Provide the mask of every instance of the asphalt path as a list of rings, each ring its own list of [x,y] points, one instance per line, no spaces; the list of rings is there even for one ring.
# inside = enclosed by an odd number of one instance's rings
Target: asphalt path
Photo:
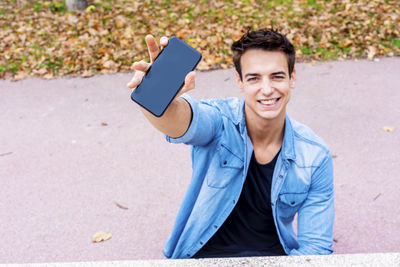
[[[150,259],[163,259],[162,247],[170,232],[177,212],[191,177],[190,148],[184,145],[168,144],[160,133],[153,129],[130,98],[130,90],[125,87],[132,74],[113,74],[89,78],[29,79],[16,82],[0,80],[0,263],[57,262]],[[297,63],[297,84],[288,107],[288,114],[309,126],[330,145],[334,159],[335,189],[335,253],[355,253],[400,252],[400,226],[400,57],[369,61],[337,61],[321,63]],[[242,97],[235,83],[234,71],[231,69],[197,73],[196,88],[191,94],[197,99],[235,96]],[[92,236],[99,231],[110,231],[113,238],[99,243],[92,243]],[[393,132],[383,131],[384,126],[395,127]]]

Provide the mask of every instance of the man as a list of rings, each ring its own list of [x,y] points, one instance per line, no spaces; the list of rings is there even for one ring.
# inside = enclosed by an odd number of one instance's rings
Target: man
[[[165,245],[163,252],[167,258],[185,258],[288,255],[326,254],[332,253],[334,208],[333,170],[331,154],[327,145],[307,127],[289,118],[286,114],[286,107],[296,80],[295,61],[295,50],[285,36],[274,30],[264,29],[248,32],[232,45],[237,84],[244,95],[244,101],[235,98],[197,101],[185,94],[175,99],[160,119],[141,109],[151,123],[164,134],[169,142],[188,144],[192,146],[193,177],[176,219],[172,233]],[[128,87],[136,88],[150,64],[142,61],[134,64],[136,72]],[[159,52],[157,44],[152,36],[145,36],[152,61]],[[181,94],[193,89],[195,73],[187,74]],[[297,212],[298,216],[297,236],[293,231],[292,223]],[[161,40],[162,47],[168,43],[164,36]]]

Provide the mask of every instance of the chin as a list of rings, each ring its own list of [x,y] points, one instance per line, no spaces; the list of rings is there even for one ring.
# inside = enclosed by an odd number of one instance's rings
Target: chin
[[[283,117],[284,118],[285,116],[285,112],[281,110],[278,110],[274,111],[267,111],[259,112],[257,115],[262,118],[266,120],[275,120]]]

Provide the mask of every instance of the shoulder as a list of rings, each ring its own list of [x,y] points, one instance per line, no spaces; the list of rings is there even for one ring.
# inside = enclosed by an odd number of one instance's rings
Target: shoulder
[[[307,142],[313,145],[319,146],[324,149],[329,150],[329,147],[327,143],[319,136],[309,127],[308,126],[297,121],[291,118],[290,119],[290,120],[295,137],[301,141]]]
[[[307,126],[295,120],[290,118],[290,122],[292,127],[293,137],[295,149],[296,157],[296,162],[304,166],[316,166],[320,165],[322,161],[326,160],[326,158],[331,156],[330,153],[330,149],[327,143],[310,128]]]
[[[208,105],[214,108],[219,111],[221,115],[235,122],[236,122],[240,121],[242,116],[241,115],[244,101],[238,98],[234,97],[229,97],[231,98],[219,99],[203,99],[199,102],[202,104]]]

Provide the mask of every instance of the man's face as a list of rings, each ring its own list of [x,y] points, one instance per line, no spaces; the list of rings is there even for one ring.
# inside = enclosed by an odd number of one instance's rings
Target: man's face
[[[245,106],[246,118],[251,120],[255,119],[272,120],[285,117],[286,111],[286,106],[290,98],[290,90],[295,86],[295,71],[291,72],[293,77],[289,78],[287,58],[283,52],[277,51],[267,51],[259,49],[252,49],[247,51],[242,55],[241,59],[242,81],[237,72],[237,82],[240,89],[245,95]]]

